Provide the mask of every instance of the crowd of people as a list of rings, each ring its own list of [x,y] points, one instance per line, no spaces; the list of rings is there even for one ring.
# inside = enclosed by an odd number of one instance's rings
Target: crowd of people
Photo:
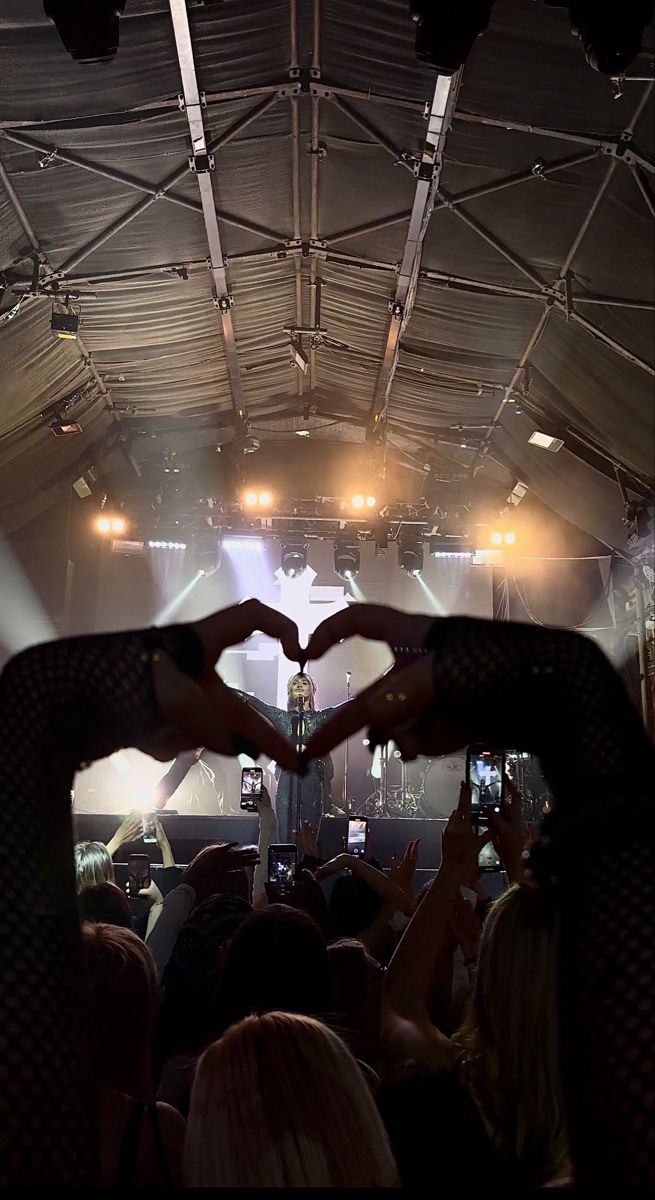
[[[322,624],[304,649],[288,619],[251,601],[193,625],[63,640],[32,648],[10,660],[0,680],[0,711],[8,750],[0,767],[7,829],[0,854],[4,933],[0,941],[0,1035],[3,1071],[1,1180],[4,1186],[195,1187],[439,1187],[644,1186],[655,1183],[652,1063],[652,908],[649,904],[652,746],[613,669],[593,643],[573,633],[456,618],[438,621],[359,604]],[[506,802],[482,833],[471,819],[471,793],[464,780],[443,833],[440,865],[426,886],[416,887],[417,841],[392,863],[379,864],[372,848],[324,861],[310,821],[295,831],[299,862],[293,886],[282,893],[267,877],[268,848],[280,841],[276,809],[265,789],[257,800],[259,843],[208,845],[185,867],[176,866],[163,826],[154,820],[162,867],[136,897],[117,885],[113,859],[141,838],[141,818],[129,815],[109,843],[72,843],[67,803],[73,772],[82,764],[132,744],[165,761],[201,745],[223,754],[262,751],[299,776],[362,726],[373,748],[392,737],[405,757],[448,752],[474,741],[524,745],[539,754],[555,800],[536,841],[528,837],[517,788],[505,779]],[[388,642],[397,663],[387,676],[319,724],[303,752],[223,683],[214,667],[222,650],[258,629],[279,638],[287,657],[304,665],[355,634]],[[492,840],[508,884],[492,902],[477,867],[481,848]]]

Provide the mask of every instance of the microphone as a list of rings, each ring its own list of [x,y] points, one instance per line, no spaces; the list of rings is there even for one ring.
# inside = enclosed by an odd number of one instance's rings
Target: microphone
[[[352,672],[348,669],[345,674],[346,674],[346,681],[350,683],[352,676]]]

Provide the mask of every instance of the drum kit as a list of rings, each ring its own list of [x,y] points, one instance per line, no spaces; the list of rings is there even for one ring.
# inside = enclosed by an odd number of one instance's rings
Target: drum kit
[[[466,776],[466,752],[432,758],[421,758],[411,763],[404,763],[395,745],[391,744],[379,753],[379,765],[374,761],[371,772],[377,786],[364,803],[356,806],[358,814],[368,817],[415,818],[447,820],[458,803],[460,783]],[[527,822],[537,822],[551,807],[551,795],[534,756],[522,751],[508,751],[506,758],[508,774],[523,796],[523,819]]]

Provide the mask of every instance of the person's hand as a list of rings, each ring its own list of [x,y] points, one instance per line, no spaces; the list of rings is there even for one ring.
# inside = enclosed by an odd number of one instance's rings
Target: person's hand
[[[179,884],[186,884],[194,890],[198,904],[213,895],[219,894],[224,890],[227,876],[235,872],[240,872],[245,868],[257,865],[259,858],[257,847],[239,847],[237,843],[232,842],[205,847],[185,869]]]
[[[460,797],[458,806],[450,816],[442,836],[442,865],[440,869],[458,878],[461,885],[466,886],[477,868],[479,853],[483,846],[491,840],[491,833],[489,829],[480,835],[472,829],[471,816],[471,789],[466,783],[462,782],[460,786]]]
[[[108,853],[112,856],[124,845],[129,844],[141,838],[143,830],[143,822],[141,814],[132,811],[119,826],[107,844]]]
[[[313,919],[326,935],[332,934],[332,923],[326,898],[322,888],[314,875],[308,869],[304,869],[298,873],[291,889],[287,892],[280,896],[280,902],[305,912]],[[269,893],[269,901],[276,902],[271,898],[275,893]]]
[[[420,838],[409,842],[401,860],[393,855],[389,873],[390,877],[409,899],[416,900],[412,888],[412,883],[417,864],[420,844]]]
[[[341,853],[317,869],[314,873],[314,877],[318,882],[347,868],[351,868],[353,864],[353,857],[346,853]]]
[[[505,773],[504,778],[505,795],[503,805],[503,811],[499,814],[489,811],[488,818],[493,845],[502,862],[511,883],[525,882],[523,852],[530,839],[530,834],[523,822],[522,815],[523,799],[521,793],[509,777]]]
[[[157,843],[162,855],[162,862],[164,867],[174,866],[174,859],[171,846],[163,826],[159,818],[155,816],[154,825],[156,835]]]
[[[251,796],[252,803],[258,813],[271,808],[271,800],[270,795],[265,785],[262,785],[261,793],[259,796],[255,795]]]
[[[148,887],[139,890],[138,895],[140,897],[146,898],[152,905],[163,904],[164,898],[156,883],[152,879]]]
[[[279,640],[287,658],[298,662],[302,658],[296,625],[285,616],[255,600],[250,600],[189,625],[201,641],[204,653],[204,671],[198,682],[180,670],[166,652],[159,652],[153,663],[153,680],[161,721],[158,729],[142,748],[156,758],[165,761],[183,751],[201,746],[217,753],[232,756],[245,752],[255,759],[263,751],[287,770],[298,770],[298,756],[294,749],[261,714],[244,702],[222,680],[215,669],[218,658],[227,647],[241,643],[257,630]]]
[[[302,829],[294,831],[294,834],[300,859],[304,857],[314,858],[318,859],[320,854],[315,832],[309,821],[303,821]]]
[[[322,758],[364,726],[370,726],[369,740],[371,752],[377,746],[393,739],[405,760],[414,758],[421,754],[438,755],[452,752],[474,740],[469,729],[439,717],[435,708],[435,653],[425,653],[425,641],[435,622],[434,616],[413,615],[380,606],[359,604],[351,606],[323,622],[311,637],[307,651],[308,659],[319,658],[332,646],[347,638],[358,635],[368,639],[385,642],[393,651],[396,665],[392,670],[341,708],[317,730],[308,743],[304,759]]]
[[[459,894],[454,899],[451,906],[450,921],[451,930],[464,955],[465,959],[477,958],[482,929],[481,923],[471,905]]]

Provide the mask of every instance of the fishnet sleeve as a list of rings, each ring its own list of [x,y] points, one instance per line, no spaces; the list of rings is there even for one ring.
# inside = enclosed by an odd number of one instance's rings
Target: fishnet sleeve
[[[613,1188],[655,1185],[654,1059],[655,993],[655,927],[653,897],[655,753],[641,722],[608,660],[589,639],[566,631],[457,619],[436,623],[428,643],[435,652],[435,705],[452,720],[463,719],[482,739],[521,746],[538,754],[557,801],[553,813],[546,817],[531,863],[542,885],[555,888],[561,914],[560,1005],[563,1068],[576,1186]]]
[[[127,633],[57,641],[26,650],[10,661],[0,678],[0,724],[3,748],[0,763],[0,785],[4,811],[0,846],[0,1186],[75,1187],[97,1183],[94,1111],[86,1055],[85,1000],[82,987],[79,928],[75,902],[70,796],[75,768],[124,746],[135,745],[153,729],[157,716],[152,684],[149,633]]]

